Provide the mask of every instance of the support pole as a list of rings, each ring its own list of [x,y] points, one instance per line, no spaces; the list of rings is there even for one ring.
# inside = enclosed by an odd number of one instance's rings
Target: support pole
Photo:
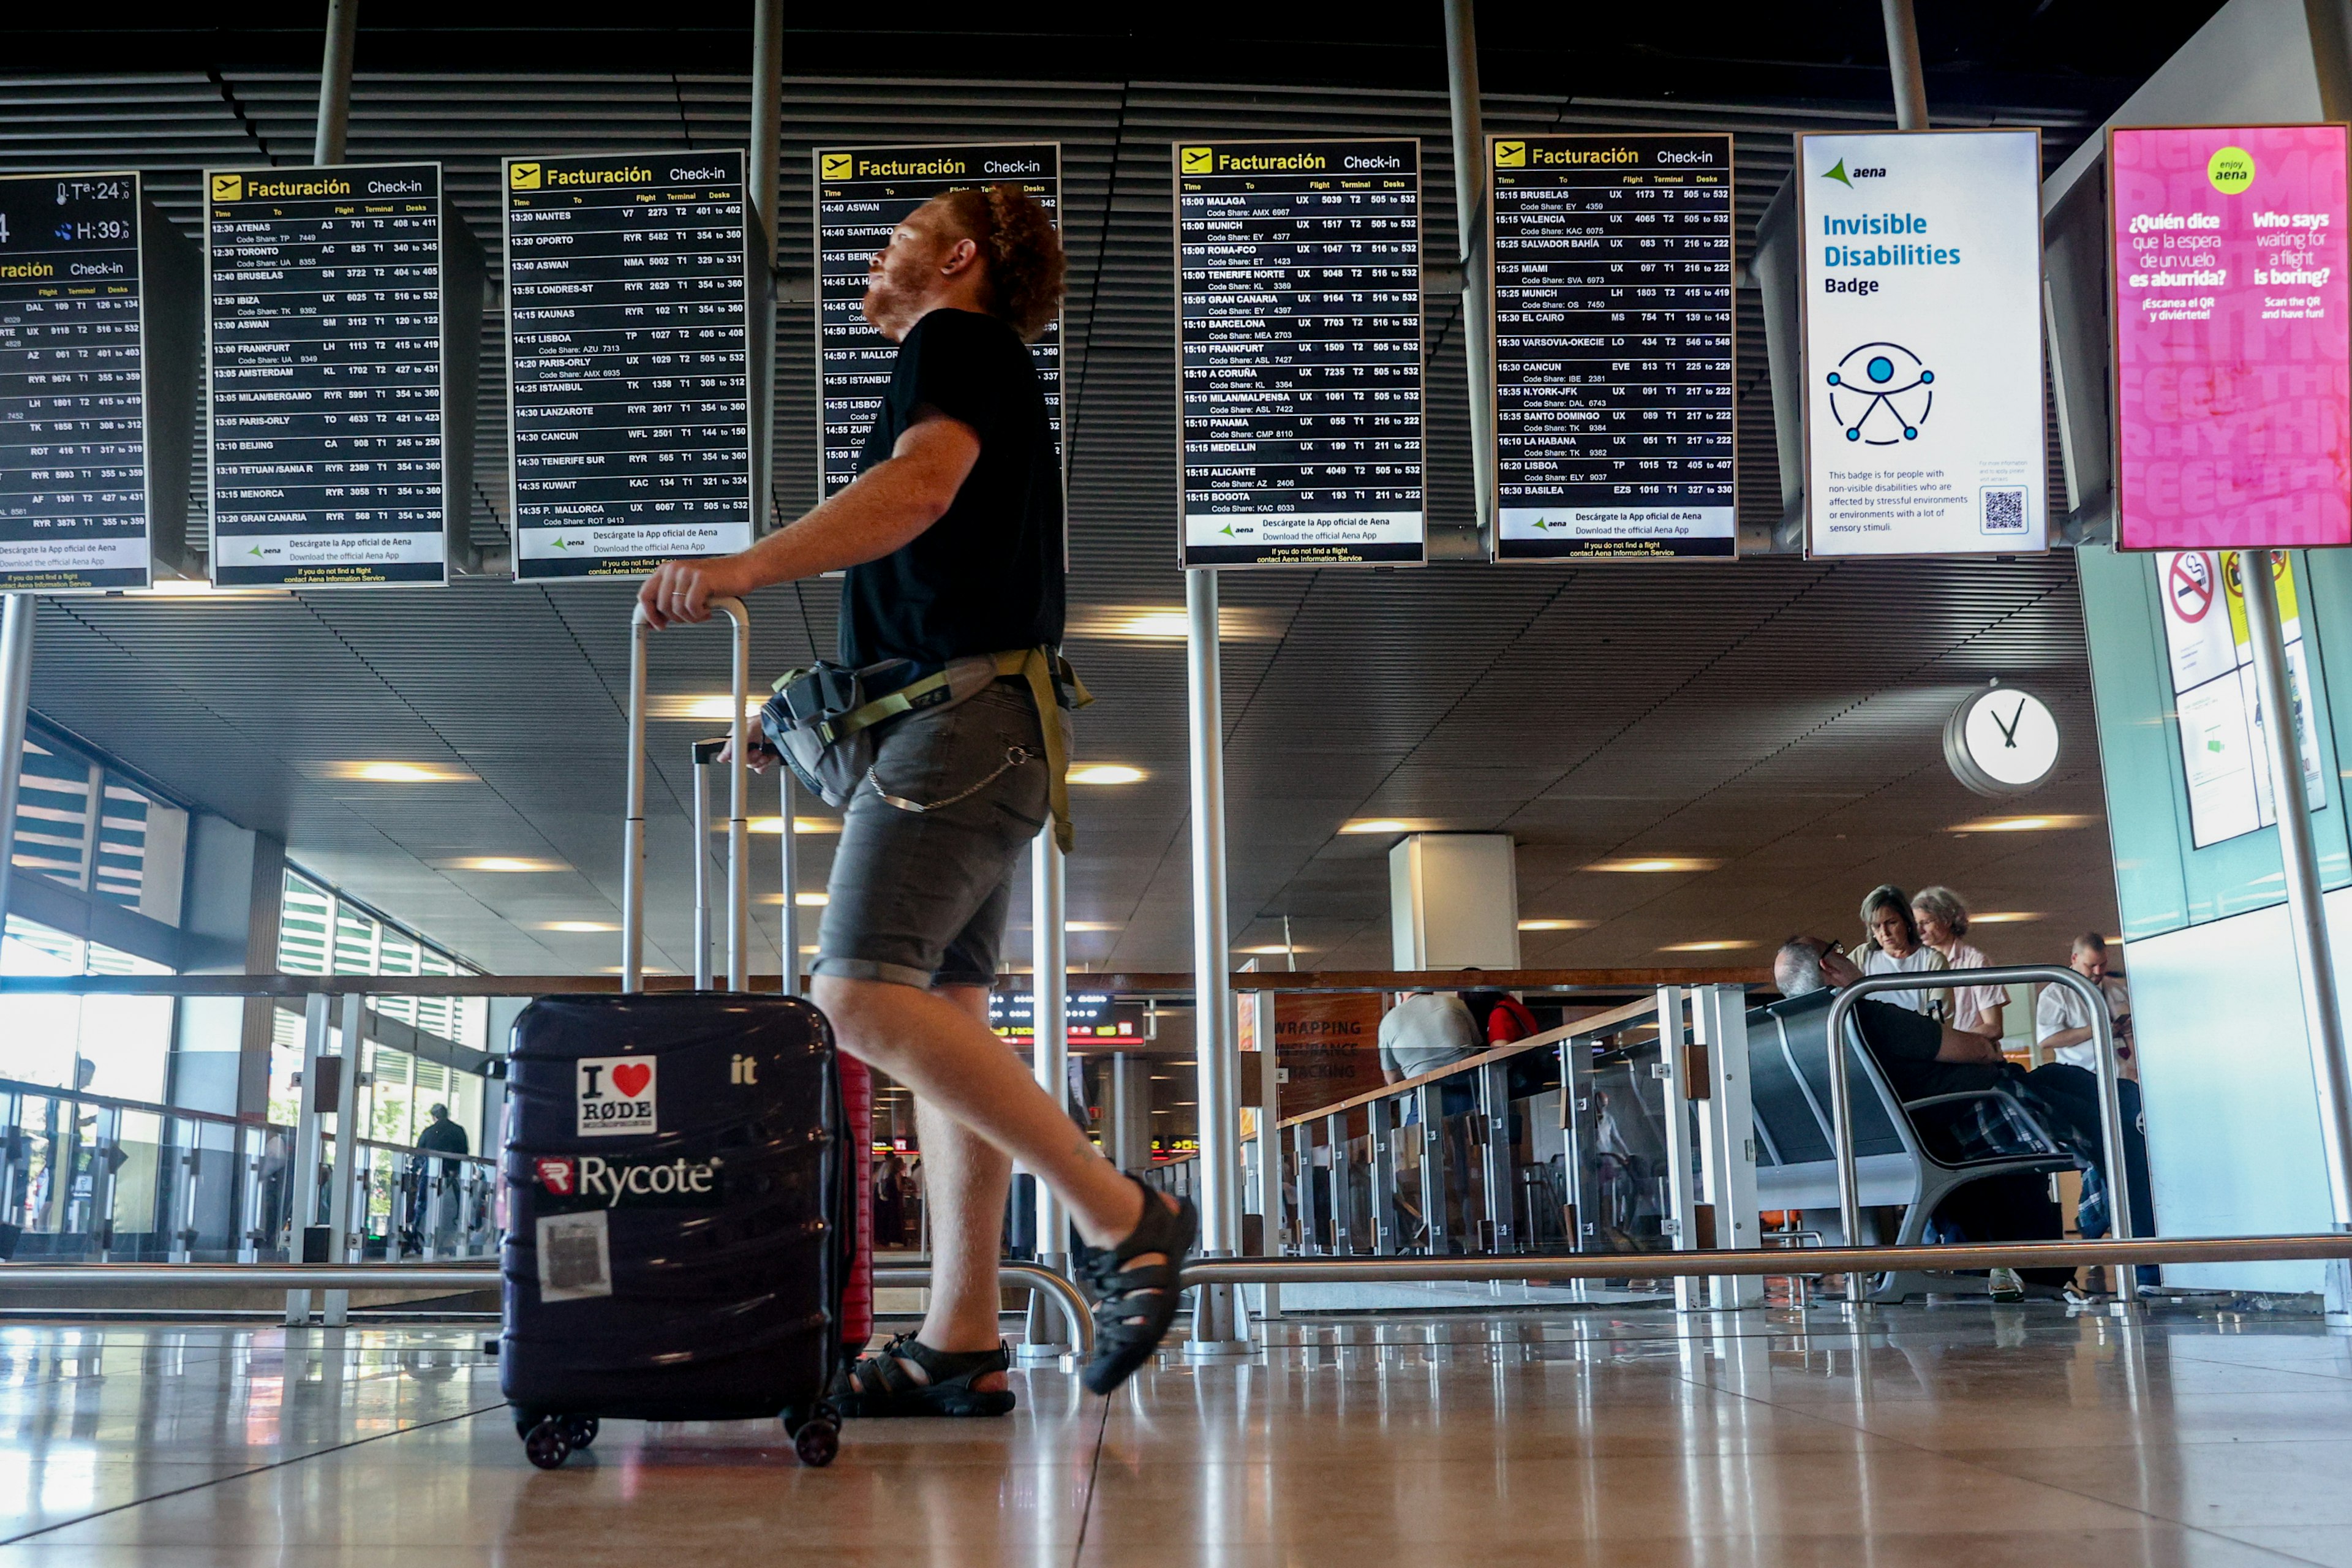
[[[37,600],[27,593],[4,595],[5,609],[0,609],[0,931],[4,931],[8,910],[22,763],[26,745]]]
[[[1444,0],[1449,94],[1457,211],[1457,229],[1463,281],[1464,335],[1471,419],[1473,465],[1479,555],[1493,560],[1496,549],[1493,460],[1495,425],[1491,384],[1491,257],[1484,239],[1486,155],[1473,0]]]
[[[773,459],[776,353],[776,291],[782,99],[782,36],[781,0],[755,0],[749,182],[761,246],[752,326],[751,438],[754,464],[752,493],[752,530],[755,539],[774,524]],[[788,846],[791,817],[785,816]]]
[[[1058,1107],[1067,1105],[1066,962],[1064,858],[1050,819],[1034,841],[1032,900],[1033,961],[1033,1065],[1037,1082]],[[1040,1266],[1066,1275],[1069,1262],[1065,1241],[1069,1227],[1064,1205],[1044,1181],[1034,1184],[1036,1258]],[[1040,1292],[1032,1291],[1027,1336],[1020,1350],[1024,1361],[1056,1358],[1071,1347],[1057,1341],[1046,1326],[1047,1304]]]
[[[336,1104],[336,1152],[329,1215],[331,1263],[356,1263],[360,1251],[353,1216],[353,1203],[361,1191],[361,1158],[358,1106],[359,1081],[364,1060],[364,996],[352,993],[342,998],[341,1041],[341,1062]],[[349,1290],[331,1289],[325,1292],[323,1321],[329,1327],[341,1327],[348,1323]],[[334,933],[330,927],[330,953]],[[359,1212],[364,1216],[363,1200]]]
[[[2299,695],[2292,687],[2270,552],[2247,552],[2238,558],[2257,695],[2263,716],[2261,732],[2271,774],[2289,920],[2308,1034],[2334,1226],[2352,1230],[2352,1073],[2348,1073],[2339,994],[2326,927],[2300,743],[2302,719]],[[2352,1310],[2345,1267],[2340,1261],[2330,1265],[2327,1309],[2332,1314]]]
[[[1190,753],[1196,1052],[1202,1256],[1230,1258],[1239,1252],[1238,1065],[1233,1035],[1226,901],[1221,679],[1217,578],[1213,571],[1195,569],[1186,572],[1188,707]],[[1198,1292],[1191,1352],[1217,1355],[1243,1348],[1232,1288],[1220,1287]]]
[[[801,926],[797,902],[799,873],[795,829],[795,789],[791,768],[778,763],[781,824],[781,864],[782,906],[781,932],[782,990],[786,995],[799,994]]]
[[[1928,129],[1928,112],[1924,83],[1924,76],[1913,0],[1881,0],[1898,130],[1916,131]]]
[[[322,63],[313,163],[321,166],[341,163],[346,154],[358,0],[330,0]]]
[[[318,1200],[321,1159],[320,1113],[318,1104],[320,1062],[324,1056],[331,999],[320,993],[306,997],[301,1092],[297,1115],[296,1142],[290,1177],[296,1184],[289,1202],[293,1260],[304,1262],[307,1230],[319,1223]],[[287,1327],[308,1323],[312,1299],[308,1288],[288,1290],[285,1321]],[[326,920],[327,952],[331,962],[336,920],[333,903],[330,900]]]

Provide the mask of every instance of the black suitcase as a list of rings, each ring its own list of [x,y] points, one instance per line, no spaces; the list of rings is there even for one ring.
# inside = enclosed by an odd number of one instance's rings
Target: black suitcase
[[[642,994],[631,972],[625,994],[541,997],[516,1019],[510,1044],[503,1171],[509,1217],[502,1256],[501,1387],[533,1464],[551,1468],[595,1437],[599,1417],[667,1421],[782,1418],[803,1463],[828,1464],[837,1449],[839,1418],[824,1398],[843,1353],[840,1315],[856,1250],[855,1165],[833,1037],[821,1013],[796,996],[709,992]],[[642,822],[633,811],[629,851],[640,852]],[[643,879],[634,876],[625,901],[635,916]]]

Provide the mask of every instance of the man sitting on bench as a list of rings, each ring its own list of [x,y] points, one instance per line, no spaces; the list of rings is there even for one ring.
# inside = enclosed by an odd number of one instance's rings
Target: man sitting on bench
[[[2005,1059],[1996,1040],[1958,1030],[1925,1016],[1864,997],[1853,1009],[1853,1021],[1896,1097],[1907,1103],[1935,1096],[2000,1089],[2060,1142],[2080,1168],[2104,1178],[2105,1155],[2095,1076],[2053,1065],[2024,1073]],[[2055,1239],[2038,1177],[1991,1178],[1964,1188],[1945,1205],[1948,1217],[1974,1240]],[[1946,1143],[1935,1152],[1956,1163],[2000,1154],[2045,1152],[2035,1128],[2006,1100],[1989,1096],[1923,1120],[1921,1132]],[[1785,998],[1842,989],[1864,977],[1833,944],[1822,939],[1792,938],[1780,948],[1774,961],[1775,982]],[[2153,1229],[2144,1134],[2135,1103],[2126,1101],[2123,1144],[2137,1231]],[[2087,1181],[2082,1230],[2104,1229],[2104,1200],[2094,1208]],[[2021,1293],[2007,1270],[1995,1270],[1995,1295]],[[2072,1270],[2035,1271],[2057,1284],[2073,1280]]]

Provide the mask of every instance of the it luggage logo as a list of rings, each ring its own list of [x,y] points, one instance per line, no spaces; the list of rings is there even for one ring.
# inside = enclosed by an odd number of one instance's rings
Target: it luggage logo
[[[657,1060],[644,1058],[612,1057],[578,1059],[575,1064],[577,1123],[576,1136],[650,1135],[657,1130]]]

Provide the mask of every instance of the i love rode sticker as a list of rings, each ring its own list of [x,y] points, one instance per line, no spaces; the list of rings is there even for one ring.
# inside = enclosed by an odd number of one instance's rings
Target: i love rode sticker
[[[657,1061],[644,1057],[608,1057],[576,1060],[577,1136],[644,1135],[657,1131]]]

